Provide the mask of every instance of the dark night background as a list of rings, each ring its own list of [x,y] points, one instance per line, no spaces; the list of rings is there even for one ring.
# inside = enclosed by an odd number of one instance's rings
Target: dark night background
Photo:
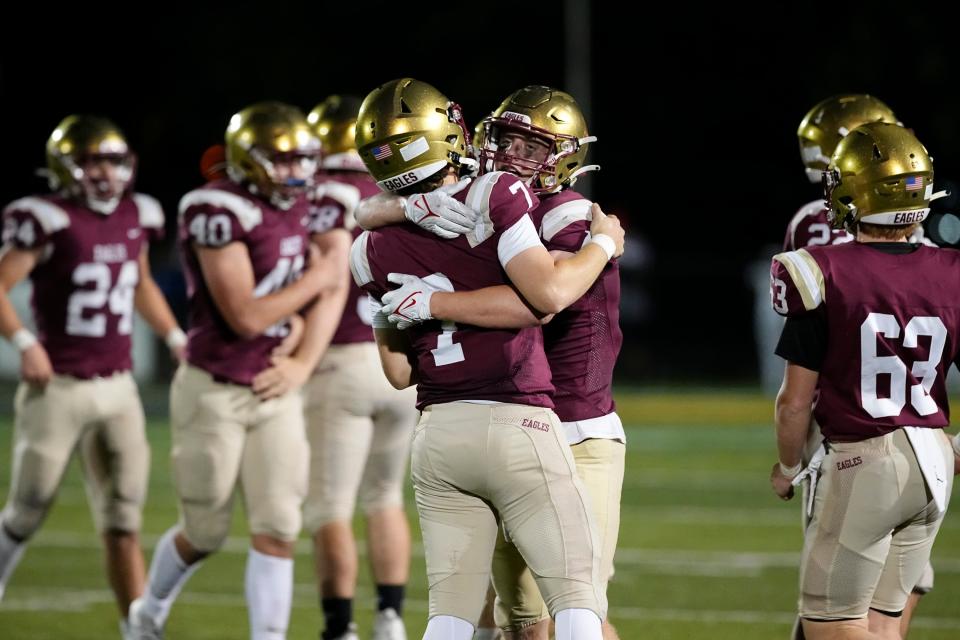
[[[204,149],[221,140],[230,114],[261,99],[281,99],[308,110],[330,93],[364,94],[381,82],[407,75],[432,83],[462,105],[471,124],[488,113],[509,93],[529,83],[548,84],[576,92],[566,79],[567,64],[587,61],[591,72],[591,132],[599,137],[589,157],[604,168],[588,180],[595,200],[624,219],[630,235],[643,240],[651,260],[645,267],[625,272],[624,287],[640,294],[624,297],[625,342],[618,380],[646,384],[687,381],[700,384],[753,383],[758,375],[752,333],[752,295],[745,278],[746,267],[769,243],[779,243],[792,212],[819,193],[804,177],[794,132],[803,114],[819,100],[839,92],[868,92],[885,100],[935,156],[938,182],[957,176],[960,148],[956,18],[880,1],[842,8],[828,2],[793,8],[699,7],[692,4],[626,9],[624,3],[596,2],[586,8],[590,20],[565,21],[563,1],[443,4],[234,2],[191,6],[128,3],[121,14],[97,4],[63,9],[38,4],[16,20],[6,7],[0,44],[0,97],[4,150],[0,157],[0,200],[5,202],[45,187],[32,173],[44,163],[44,141],[60,119],[73,111],[111,116],[125,131],[139,155],[138,190],[157,196],[165,206],[171,235],[178,197],[201,182],[197,164]],[[175,288],[175,257],[168,246],[153,250],[160,283]],[[586,26],[584,35],[570,35],[572,26]]]

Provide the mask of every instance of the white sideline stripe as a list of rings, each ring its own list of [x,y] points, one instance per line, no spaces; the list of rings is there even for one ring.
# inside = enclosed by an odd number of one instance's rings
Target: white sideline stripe
[[[615,621],[620,619],[715,623],[754,624],[791,624],[795,617],[793,613],[743,610],[703,610],[626,607],[612,606],[610,610],[610,618]],[[113,594],[108,590],[79,590],[50,588],[30,595],[6,598],[0,605],[0,613],[11,611],[51,611],[84,612],[95,604],[113,603]],[[226,594],[221,592],[196,592],[188,589],[178,597],[177,602],[198,606],[246,607],[246,601],[241,593]],[[912,619],[911,626],[933,629],[955,629],[960,627],[960,618],[920,615]],[[297,608],[317,608],[314,584],[310,583],[296,584],[293,605]],[[405,603],[405,610],[422,614],[428,612],[428,602],[409,598]]]
[[[683,549],[648,549],[621,547],[617,549],[615,562],[619,570],[628,567],[644,567],[659,568],[680,575],[699,575],[722,576],[737,571],[752,574],[768,568],[795,568],[799,565],[800,552],[751,552],[729,551],[702,551]],[[100,543],[93,531],[88,534],[56,530],[50,531],[41,530],[35,541],[29,545],[34,548],[100,549]],[[249,539],[233,536],[228,538],[220,552],[246,554],[249,548]],[[934,570],[945,573],[960,573],[960,558],[949,558],[936,557]],[[311,540],[301,539],[297,543],[297,554],[311,554]],[[152,549],[160,536],[145,534],[142,538],[144,549]],[[413,556],[423,558],[423,547],[419,544],[413,544]],[[365,540],[357,540],[359,555],[365,555]]]

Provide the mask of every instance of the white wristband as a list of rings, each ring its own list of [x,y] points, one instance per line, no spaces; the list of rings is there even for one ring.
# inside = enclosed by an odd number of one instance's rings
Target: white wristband
[[[803,467],[802,462],[798,463],[793,467],[787,467],[781,462],[779,462],[780,471],[787,479],[792,479],[798,475],[802,471]]]
[[[170,350],[175,350],[183,347],[187,345],[188,339],[184,331],[180,327],[175,327],[168,332],[165,337],[165,342]]]
[[[16,349],[22,353],[37,343],[38,341],[35,335],[25,328],[21,328],[14,332],[10,339],[10,341]]]
[[[606,254],[608,260],[612,259],[616,251],[616,245],[612,237],[606,234],[598,234],[591,237],[587,244],[595,244],[602,248]]]

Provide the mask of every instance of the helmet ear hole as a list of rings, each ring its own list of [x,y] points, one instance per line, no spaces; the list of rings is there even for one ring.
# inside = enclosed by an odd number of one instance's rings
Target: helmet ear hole
[[[877,160],[882,160],[883,158],[882,154],[879,148],[875,143],[873,146],[873,158]]]
[[[404,114],[412,114],[413,112],[412,110],[406,102],[405,100],[401,99],[400,104],[401,109],[400,112]]]

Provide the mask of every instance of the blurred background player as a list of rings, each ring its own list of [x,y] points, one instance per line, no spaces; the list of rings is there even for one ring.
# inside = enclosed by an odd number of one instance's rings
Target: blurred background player
[[[331,344],[304,390],[308,435],[311,447],[310,480],[304,511],[305,526],[313,538],[316,573],[325,620],[324,640],[357,638],[352,613],[358,570],[358,556],[351,522],[358,500],[365,519],[367,548],[378,600],[373,640],[406,640],[401,618],[405,586],[408,579],[411,548],[409,527],[403,507],[403,492],[410,442],[417,416],[415,389],[395,390],[383,375],[371,325],[370,306],[366,296],[353,281],[344,283],[345,306],[341,303]],[[354,212],[361,199],[381,193],[356,150],[355,125],[361,102],[357,97],[332,95],[309,113],[308,121],[322,143],[321,169],[312,195],[309,228],[313,241],[325,249],[339,251],[346,265],[350,242],[363,231],[356,224]]]
[[[556,390],[552,398],[576,461],[578,474],[589,492],[602,545],[601,560],[603,585],[613,575],[613,560],[619,528],[620,501],[625,461],[625,434],[611,395],[613,370],[622,339],[618,321],[620,294],[618,262],[612,260],[586,294],[543,326],[544,344]],[[484,122],[475,143],[479,156],[480,174],[504,170],[522,179],[541,201],[530,214],[542,241],[553,257],[564,260],[580,250],[590,238],[591,203],[571,188],[580,174],[600,168],[586,163],[587,145],[595,140],[588,132],[583,114],[571,95],[552,88],[533,85],[512,93]],[[400,301],[415,298],[417,289],[428,293],[430,300],[388,318],[392,321],[429,320],[415,315],[421,309],[439,319],[496,328],[510,327],[513,320],[529,321],[527,305],[507,286],[472,292],[432,293],[428,284],[410,276],[400,288],[384,296],[384,313],[393,313]],[[503,628],[505,638],[547,638],[549,613],[517,549],[500,538],[495,555],[493,574],[497,589],[497,624]],[[617,639],[616,630],[605,620],[604,638]],[[517,305],[514,313],[504,313],[501,308],[509,304]]]
[[[950,497],[955,456],[942,429],[947,423],[946,371],[960,351],[960,308],[952,293],[960,283],[960,254],[907,241],[927,215],[930,201],[942,195],[933,192],[933,168],[927,151],[908,130],[895,124],[876,122],[854,129],[838,144],[824,178],[832,225],[856,233],[856,241],[833,246],[816,246],[776,255],[770,272],[774,310],[788,318],[776,353],[788,361],[777,404],[776,419],[780,462],[772,468],[771,481],[776,494],[785,499],[792,497],[793,485],[803,478],[803,453],[813,412],[826,442],[823,461],[810,463],[812,497],[801,565],[800,615],[805,638],[900,638],[900,619],[913,587],[920,580]]]
[[[864,124],[872,122],[900,123],[890,108],[877,98],[866,94],[842,94],[823,100],[810,109],[801,121],[797,131],[801,155],[806,175],[812,184],[819,185],[833,153],[840,141],[852,130]],[[788,225],[783,245],[783,251],[790,251],[809,246],[838,244],[853,241],[855,237],[845,229],[833,227],[827,219],[828,210],[821,196],[799,208]]]
[[[235,487],[241,486],[251,539],[244,582],[253,640],[276,640],[285,637],[292,597],[293,545],[301,528],[301,505],[306,489],[308,453],[299,387],[306,381],[325,347],[319,320],[324,300],[317,295],[342,286],[344,265],[334,257],[321,256],[311,248],[304,220],[308,211],[305,194],[317,168],[319,143],[299,110],[278,102],[263,102],[244,109],[232,117],[225,136],[228,180],[217,180],[185,195],[180,203],[179,239],[188,285],[191,324],[186,359],[176,374],[171,391],[172,457],[175,487],[180,500],[181,521],[164,534],[154,552],[146,594],[131,606],[130,622],[136,638],[160,638],[175,596],[203,558],[221,547],[229,531]],[[288,317],[302,310],[306,317],[303,337],[291,356],[271,355],[289,331]]]
[[[424,542],[430,595],[430,616],[424,639],[464,640],[472,637],[489,582],[491,559],[499,521],[531,566],[561,636],[599,640],[606,604],[599,578],[599,548],[586,506],[587,499],[557,417],[551,410],[549,372],[536,319],[527,329],[495,330],[432,321],[399,333],[378,310],[373,322],[385,374],[397,388],[418,384],[418,407],[424,411],[414,436],[411,467]],[[430,216],[451,197],[481,213],[482,221],[471,235],[443,241],[412,225],[395,225],[362,234],[354,243],[350,262],[356,281],[378,301],[400,279],[395,271],[408,272],[449,291],[513,283],[542,314],[558,312],[585,293],[610,259],[622,251],[622,230],[616,220],[593,206],[593,238],[572,259],[555,262],[541,243],[528,213],[537,203],[525,184],[509,173],[492,172],[473,181],[454,184],[466,149],[466,131],[458,106],[427,84],[406,77],[378,87],[364,100],[357,126],[357,148],[380,187],[406,197],[405,208],[421,211],[408,217],[419,219]],[[398,314],[418,304],[414,297],[398,306]],[[446,184],[448,191],[433,191]]]
[[[47,170],[52,194],[24,197],[8,205],[3,212],[3,248],[0,252],[0,331],[21,353],[21,381],[15,397],[14,456],[9,499],[0,517],[0,598],[29,540],[40,527],[55,498],[73,451],[79,448],[91,510],[106,550],[106,572],[124,621],[131,601],[142,593],[146,577],[139,536],[148,479],[150,457],[143,410],[131,370],[131,338],[134,308],[142,315],[158,335],[164,336],[175,358],[182,357],[186,339],[150,272],[148,242],[163,235],[164,215],[157,200],[133,191],[136,159],[120,129],[102,117],[70,115],[57,126],[47,142]],[[33,282],[32,308],[39,338],[25,329],[6,295],[15,284],[28,276]]]

